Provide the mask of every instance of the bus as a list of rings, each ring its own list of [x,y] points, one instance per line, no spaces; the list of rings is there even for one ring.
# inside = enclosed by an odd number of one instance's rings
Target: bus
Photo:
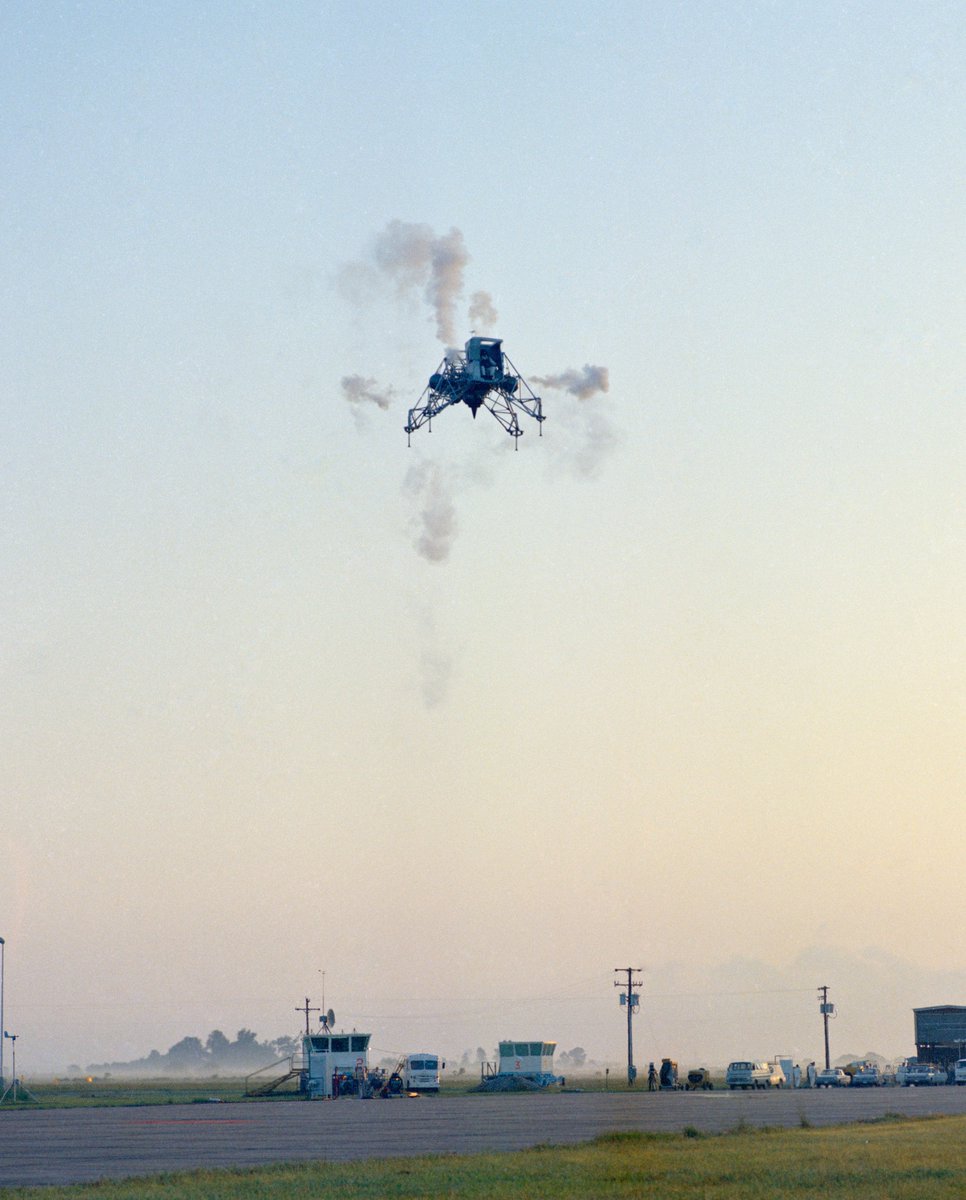
[[[406,1055],[403,1067],[403,1082],[405,1090],[435,1094],[439,1092],[441,1063],[438,1055],[427,1052]],[[445,1068],[445,1062],[441,1065]]]

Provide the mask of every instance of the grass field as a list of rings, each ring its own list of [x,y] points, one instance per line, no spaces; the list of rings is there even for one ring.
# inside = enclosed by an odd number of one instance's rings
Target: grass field
[[[129,1079],[107,1076],[26,1081],[31,1094],[42,1107],[68,1107],[198,1103],[213,1099],[225,1101],[244,1100],[245,1080],[239,1077]],[[627,1091],[626,1083],[597,1075],[574,1076],[567,1084],[584,1091]],[[444,1077],[441,1090],[444,1095],[464,1095],[479,1083],[479,1072],[464,1075]],[[278,1102],[298,1098],[296,1090],[290,1086],[288,1091],[268,1099]],[[23,1106],[33,1106],[33,1101],[26,1101]]]
[[[29,1092],[35,1101],[22,1101],[19,1107],[88,1107],[155,1104],[180,1104],[206,1101],[211,1099],[237,1101],[243,1099],[245,1084],[242,1078],[216,1078],[202,1079],[178,1079],[124,1080],[120,1078],[80,1078],[36,1081],[28,1081]]]
[[[4,1200],[161,1200],[372,1200],[378,1198],[454,1197],[458,1200],[574,1200],[643,1197],[653,1200],[755,1200],[779,1196],[835,1200],[960,1200],[966,1193],[966,1116],[912,1121],[897,1119],[825,1129],[746,1130],[706,1137],[687,1131],[678,1135],[614,1134],[579,1147],[547,1147],[511,1154],[382,1160],[347,1164],[303,1164],[244,1171],[196,1172],[115,1183],[4,1190]]]

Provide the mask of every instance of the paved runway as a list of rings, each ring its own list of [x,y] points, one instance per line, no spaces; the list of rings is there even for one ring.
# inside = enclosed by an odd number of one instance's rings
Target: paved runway
[[[313,1102],[304,1101],[84,1109],[0,1110],[0,1186],[61,1184],[211,1167],[249,1166],[295,1160],[344,1160],[429,1154],[514,1150],[535,1145],[578,1143],[608,1131],[679,1131],[690,1125],[707,1132],[723,1132],[739,1124],[797,1126],[805,1119],[813,1125],[833,1124],[897,1113],[905,1115],[966,1114],[966,1088],[942,1087],[917,1089],[677,1093],[622,1092],[469,1096],[393,1100]]]

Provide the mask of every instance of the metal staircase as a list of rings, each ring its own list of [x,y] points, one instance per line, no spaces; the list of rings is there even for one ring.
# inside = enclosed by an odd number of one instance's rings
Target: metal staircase
[[[294,1055],[263,1066],[246,1077],[245,1097],[267,1096],[274,1093],[291,1081],[296,1080],[300,1082],[304,1071],[300,1061],[296,1066]],[[281,1074],[276,1073],[283,1064],[287,1067]]]

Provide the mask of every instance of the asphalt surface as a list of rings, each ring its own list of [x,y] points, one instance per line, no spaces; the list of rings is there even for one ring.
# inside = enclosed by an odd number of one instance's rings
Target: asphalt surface
[[[202,1168],[243,1167],[298,1160],[339,1161],[416,1155],[516,1150],[540,1144],[574,1144],[611,1131],[679,1132],[689,1125],[706,1132],[725,1132],[742,1122],[756,1126],[799,1126],[804,1120],[815,1126],[870,1119],[893,1113],[912,1117],[939,1114],[966,1114],[966,1087],[802,1091],[665,1093],[629,1092],[490,1095],[366,1101],[356,1100],[174,1105],[92,1109],[0,1110],[0,1187],[65,1184]]]

